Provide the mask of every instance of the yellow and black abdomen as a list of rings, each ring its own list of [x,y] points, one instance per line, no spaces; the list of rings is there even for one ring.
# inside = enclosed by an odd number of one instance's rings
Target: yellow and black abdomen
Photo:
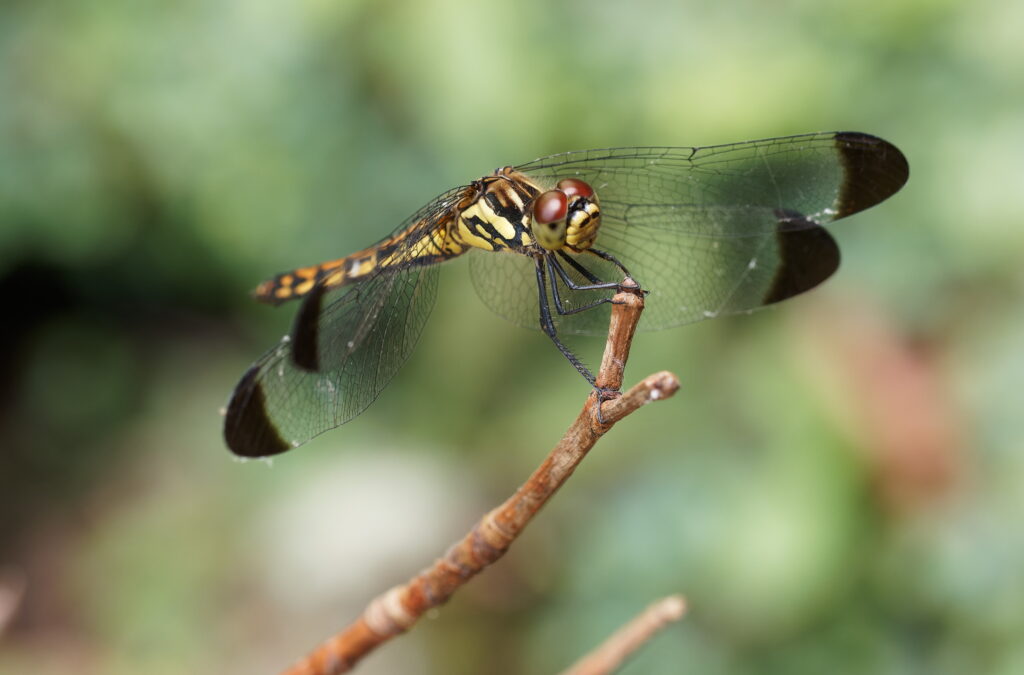
[[[420,222],[368,248],[339,259],[282,273],[260,284],[253,293],[256,299],[271,304],[278,304],[304,296],[320,284],[326,289],[337,288],[364,280],[379,270],[392,267],[401,268],[420,265],[436,264],[457,256],[464,252],[465,248],[449,236],[449,226],[452,216],[430,224]]]
[[[260,284],[253,293],[257,300],[271,304],[278,304],[304,296],[317,286],[331,289],[362,281],[381,269],[436,264],[458,256],[471,248],[493,251],[510,249],[521,252],[534,245],[529,229],[528,208],[540,190],[524,176],[506,168],[467,187],[463,199],[449,211],[422,219],[372,246],[343,258],[282,273]]]

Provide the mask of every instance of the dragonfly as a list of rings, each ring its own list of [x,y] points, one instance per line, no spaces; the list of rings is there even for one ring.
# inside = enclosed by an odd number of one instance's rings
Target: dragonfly
[[[628,147],[567,152],[504,168],[437,196],[378,243],[341,258],[276,275],[255,288],[255,299],[274,305],[300,301],[291,331],[244,372],[225,410],[224,437],[230,450],[242,457],[265,457],[284,452],[356,417],[372,403],[411,354],[436,299],[438,264],[468,254],[470,274],[480,299],[497,314],[519,325],[541,329],[592,386],[595,377],[562,339],[573,334],[603,334],[607,329],[611,297],[627,277],[636,281],[648,296],[639,329],[658,329],[757,309],[806,292],[834,274],[840,262],[839,246],[823,226],[876,205],[896,193],[909,177],[908,161],[893,144],[860,132],[826,132],[702,147]]]

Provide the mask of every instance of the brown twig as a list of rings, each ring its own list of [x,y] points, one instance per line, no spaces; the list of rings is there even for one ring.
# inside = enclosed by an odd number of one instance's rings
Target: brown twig
[[[12,567],[0,568],[0,639],[19,613],[23,602],[28,584],[25,573],[20,569]]]
[[[360,617],[334,637],[322,644],[304,659],[285,671],[283,675],[333,675],[347,671],[380,644],[409,629],[425,612],[446,602],[455,591],[478,573],[501,557],[537,512],[568,478],[600,437],[616,422],[648,402],[671,396],[678,388],[678,379],[670,373],[662,372],[647,377],[624,394],[607,400],[596,391],[589,396],[582,411],[550,454],[513,496],[484,516],[469,533],[431,566],[403,585],[394,587],[371,601]],[[608,340],[596,382],[604,391],[620,388],[632,337],[643,308],[643,292],[628,278],[614,298]]]
[[[564,671],[561,675],[605,675],[618,669],[631,654],[641,647],[669,623],[679,620],[686,611],[685,599],[679,595],[671,595],[652,604],[632,620],[610,636],[598,647]]]

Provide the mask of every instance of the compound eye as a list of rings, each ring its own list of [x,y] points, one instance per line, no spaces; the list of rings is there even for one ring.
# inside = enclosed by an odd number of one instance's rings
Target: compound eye
[[[565,219],[567,212],[568,198],[564,192],[560,190],[551,190],[540,195],[537,199],[533,207],[533,211],[534,221],[541,224],[546,224],[555,222]]]
[[[570,198],[576,195],[589,199],[593,198],[594,192],[590,185],[584,181],[573,178],[566,178],[561,180],[557,183],[556,187]]]

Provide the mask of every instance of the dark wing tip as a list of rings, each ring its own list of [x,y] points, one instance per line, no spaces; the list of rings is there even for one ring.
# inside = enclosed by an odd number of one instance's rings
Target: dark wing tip
[[[243,376],[234,390],[225,415],[224,436],[229,449],[238,456],[253,458],[273,455],[281,453],[293,447],[283,439],[267,414],[266,401],[262,386],[256,378],[260,370],[259,366],[253,365]]]
[[[909,165],[901,151],[889,142],[874,136],[858,132],[838,132],[833,139],[845,172],[837,204],[837,218],[857,213],[883,201],[897,192],[906,182],[909,176]]]
[[[319,371],[320,366],[319,348],[320,336],[319,332],[322,301],[326,290],[323,284],[317,284],[305,297],[296,315],[291,333],[291,357],[294,364],[304,370],[311,372]]]
[[[824,228],[801,215],[790,211],[780,210],[775,213],[779,220],[776,236],[780,262],[774,278],[763,299],[764,304],[776,303],[814,288],[832,275],[839,268],[840,254],[837,243]]]

